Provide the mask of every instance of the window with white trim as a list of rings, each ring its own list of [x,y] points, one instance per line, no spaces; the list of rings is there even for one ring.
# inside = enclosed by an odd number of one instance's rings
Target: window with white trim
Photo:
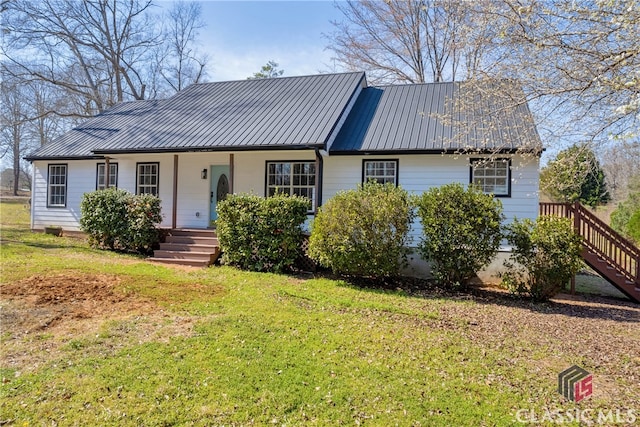
[[[365,160],[363,163],[363,182],[367,182],[371,180],[375,181],[381,184],[391,183],[397,186],[398,166],[398,160]]]
[[[271,196],[279,192],[292,195],[304,196],[311,200],[311,206],[315,206],[316,167],[315,162],[309,162],[300,161],[296,162],[267,162],[267,172],[266,195]]]
[[[471,159],[471,173],[470,181],[485,193],[489,194],[493,194],[497,196],[510,196],[510,160],[505,158],[503,159]]]
[[[96,189],[99,190],[105,189],[105,185],[106,175],[105,173],[106,169],[106,163],[98,163],[97,166]],[[109,187],[117,187],[118,163],[109,163]]]
[[[47,207],[66,207],[67,197],[67,164],[50,164],[48,167],[48,178],[47,182],[48,184]]]
[[[136,194],[151,194],[156,196],[158,195],[159,173],[159,163],[137,163],[137,177]]]

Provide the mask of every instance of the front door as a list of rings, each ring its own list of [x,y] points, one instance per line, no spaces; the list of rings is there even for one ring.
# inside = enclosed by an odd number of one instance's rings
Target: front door
[[[210,220],[216,220],[218,216],[217,213],[217,203],[225,199],[227,194],[229,193],[230,185],[230,180],[229,173],[230,169],[228,165],[218,165],[210,167]]]

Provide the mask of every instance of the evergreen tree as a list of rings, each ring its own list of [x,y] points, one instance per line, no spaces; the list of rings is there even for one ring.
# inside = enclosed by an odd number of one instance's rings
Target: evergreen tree
[[[611,199],[606,187],[604,173],[594,153],[587,144],[578,144],[560,152],[541,172],[540,179],[541,190],[549,196],[552,200],[560,202],[573,202],[578,201],[589,206],[594,207],[599,204],[606,203]]]

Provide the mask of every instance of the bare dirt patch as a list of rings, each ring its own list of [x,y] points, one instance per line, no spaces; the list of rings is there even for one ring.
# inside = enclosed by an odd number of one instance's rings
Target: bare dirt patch
[[[99,340],[114,352],[128,344],[160,339],[164,336],[182,336],[191,334],[194,319],[165,311],[152,302],[136,295],[123,292],[119,287],[121,279],[113,275],[74,274],[70,275],[33,276],[23,280],[1,285],[0,318],[2,346],[0,357],[1,364],[5,367],[21,370],[35,369],[41,364],[60,357],[61,348],[72,341],[92,339]]]
[[[115,289],[120,282],[118,276],[102,275],[73,275],[34,276],[17,282],[2,285],[2,298],[10,301],[14,307],[20,309],[22,316],[4,316],[4,309],[2,323],[11,330],[29,332],[48,329],[72,319],[87,319],[103,317],[107,314],[116,313],[120,314],[148,312],[151,308],[151,303],[120,292]]]

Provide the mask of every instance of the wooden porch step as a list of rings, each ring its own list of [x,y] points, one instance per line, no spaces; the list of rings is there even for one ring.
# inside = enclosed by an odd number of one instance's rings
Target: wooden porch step
[[[216,231],[213,229],[188,229],[182,228],[184,229],[172,229],[168,231],[168,235],[175,236],[180,236],[201,237],[213,237],[213,238],[217,237]]]
[[[166,243],[193,244],[200,245],[216,246],[219,245],[217,237],[206,237],[183,235],[176,236],[168,235],[165,240]]]
[[[204,260],[187,259],[169,258],[155,258],[151,257],[153,258],[148,258],[148,261],[155,263],[174,265],[180,265],[196,267],[207,267],[211,264],[208,261]]]
[[[203,229],[173,229],[168,231],[164,242],[160,244],[160,248],[154,251],[154,256],[148,259],[153,262],[160,263],[178,265],[187,265],[199,267],[205,267],[211,265],[216,261],[220,254],[219,244],[215,230]]]
[[[218,245],[212,246],[213,245],[200,244],[178,243],[160,243],[159,250],[173,251],[192,252],[213,252],[216,248],[220,247]]]
[[[189,251],[169,250],[154,250],[154,258],[159,259],[164,259],[168,258],[173,259],[184,259],[203,260],[213,262],[213,258],[217,256],[217,250],[204,252]]]

